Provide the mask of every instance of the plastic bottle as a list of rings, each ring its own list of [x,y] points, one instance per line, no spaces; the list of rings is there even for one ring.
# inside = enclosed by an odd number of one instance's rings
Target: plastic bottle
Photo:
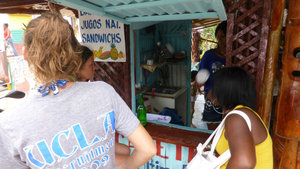
[[[139,119],[141,124],[144,126],[146,126],[147,122],[146,117],[146,108],[144,104],[143,93],[140,93],[139,100],[139,104],[137,109],[137,113],[138,119]]]

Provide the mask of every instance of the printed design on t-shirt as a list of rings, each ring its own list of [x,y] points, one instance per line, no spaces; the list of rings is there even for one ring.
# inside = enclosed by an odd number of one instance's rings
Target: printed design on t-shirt
[[[223,68],[224,67],[226,66],[220,62],[217,61],[213,63],[212,66],[212,72],[214,73],[219,70]]]
[[[52,140],[47,140],[43,139],[38,141],[31,145],[29,145],[24,148],[23,149],[26,155],[27,160],[33,167],[40,168],[49,167],[53,165],[57,162],[63,163],[64,160],[71,158],[73,159],[70,163],[62,164],[61,169],[73,169],[77,168],[96,169],[107,165],[111,157],[108,153],[114,144],[115,122],[115,118],[114,111],[111,111],[99,117],[97,117],[97,121],[102,118],[103,122],[103,136],[105,137],[94,136],[92,140],[87,140],[86,134],[82,127],[80,123],[75,124],[66,129],[59,132],[53,136]],[[63,144],[73,144],[73,150],[68,152],[64,150]],[[109,140],[108,138],[109,133],[113,135]],[[40,154],[35,154],[34,152],[38,152]],[[98,127],[96,123],[94,127]],[[71,134],[74,139],[71,139]]]

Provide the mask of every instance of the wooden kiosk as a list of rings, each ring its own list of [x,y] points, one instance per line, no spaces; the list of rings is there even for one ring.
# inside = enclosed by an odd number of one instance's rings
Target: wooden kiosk
[[[126,24],[125,31],[127,57],[125,63],[109,63],[105,62],[97,63],[100,70],[96,72],[96,80],[103,80],[113,85],[134,112],[136,108],[136,99],[135,84],[139,82],[144,83],[143,72],[140,68],[142,53],[152,49],[159,38],[158,32],[147,33],[149,26],[157,28],[171,33],[163,36],[164,42],[170,42],[175,44],[175,50],[186,50],[187,56],[184,61],[170,65],[176,67],[190,67],[191,29],[189,22],[193,19],[218,18],[228,21],[227,36],[227,66],[235,65],[244,67],[255,77],[258,96],[258,111],[264,121],[271,129],[274,147],[274,168],[293,169],[300,168],[300,134],[300,62],[299,58],[300,48],[300,0],[266,0],[262,1],[258,0],[213,0],[209,1],[205,0],[75,0],[51,0],[51,2],[67,7],[120,21]],[[204,142],[210,131],[200,131],[196,129],[174,125],[166,125],[150,122],[146,128],[155,140],[158,151],[157,155],[142,168],[183,168],[192,157],[195,148],[198,142]],[[48,3],[42,0],[28,0],[21,2],[17,0],[12,0],[0,3],[0,11],[4,13],[40,13],[45,10],[34,10],[30,7],[38,3]],[[189,71],[186,71],[187,104],[190,101],[190,78]],[[280,83],[278,99],[273,96],[274,85],[276,78]],[[116,140],[130,145],[127,140],[120,136]],[[187,113],[186,120],[187,127],[191,122],[190,113]],[[174,26],[178,30],[185,33],[181,34],[175,31],[170,32],[169,29]],[[284,18],[284,8],[288,8],[288,15],[285,23]],[[188,40],[183,43],[181,37],[176,35],[181,35]],[[280,44],[285,50],[281,56]],[[281,40],[283,30],[285,36],[284,40]],[[185,111],[190,112],[189,103]],[[149,80],[156,74],[151,74]],[[276,106],[276,111],[272,103]],[[281,45],[282,41],[286,44]],[[282,28],[283,24],[287,26]]]

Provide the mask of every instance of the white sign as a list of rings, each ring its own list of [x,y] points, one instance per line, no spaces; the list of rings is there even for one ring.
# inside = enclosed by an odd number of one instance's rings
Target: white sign
[[[95,61],[118,62],[126,62],[126,58],[124,28],[124,24],[118,21],[102,17],[95,16],[85,12],[80,11],[79,14],[80,26],[80,30],[81,34],[82,44],[90,48],[94,53]]]
[[[16,56],[14,57],[8,57],[8,61],[10,66],[10,71],[14,84],[18,84],[26,82],[25,81],[25,77],[29,74],[29,70],[28,63],[24,60],[23,56]]]

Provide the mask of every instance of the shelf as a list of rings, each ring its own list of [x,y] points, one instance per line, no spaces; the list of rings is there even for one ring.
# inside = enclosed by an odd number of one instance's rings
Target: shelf
[[[154,72],[156,68],[162,67],[166,62],[161,62],[163,63],[154,63],[153,65],[141,64],[141,67],[151,72]]]
[[[172,63],[177,63],[185,61],[185,57],[183,58],[178,59],[176,58],[170,58],[166,59],[167,62]]]
[[[177,97],[186,91],[188,89],[185,87],[183,87],[177,90],[177,91],[172,94],[162,93],[155,92],[155,89],[153,93],[151,91],[147,91],[143,94],[145,95],[152,96],[162,97],[169,98],[175,98]]]

